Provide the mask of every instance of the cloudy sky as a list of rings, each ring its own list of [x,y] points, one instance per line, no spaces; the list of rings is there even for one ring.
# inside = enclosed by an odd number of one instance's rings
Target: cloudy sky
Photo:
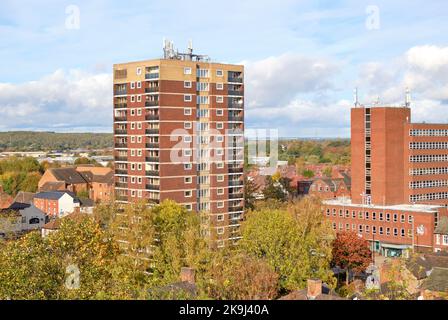
[[[163,37],[173,40],[178,49],[184,49],[191,38],[196,52],[210,55],[214,61],[244,64],[246,69],[246,123],[248,128],[278,128],[280,136],[303,137],[349,137],[349,110],[352,104],[354,87],[358,87],[361,102],[370,103],[379,98],[382,104],[399,104],[403,102],[405,87],[411,88],[413,101],[413,121],[448,121],[448,3],[444,0],[421,1],[417,0],[376,1],[348,0],[293,1],[285,0],[168,1],[140,0],[119,1],[101,0],[80,1],[42,0],[0,0],[0,130],[46,130],[66,132],[112,132],[112,98],[111,71],[113,63],[161,57]]]

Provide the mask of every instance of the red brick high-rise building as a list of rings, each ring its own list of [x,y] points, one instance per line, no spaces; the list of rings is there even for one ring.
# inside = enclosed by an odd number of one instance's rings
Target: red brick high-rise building
[[[244,205],[243,199],[244,103],[244,66],[210,62],[206,56],[194,55],[191,48],[188,53],[180,54],[174,51],[171,43],[165,43],[164,58],[119,64],[114,64],[114,127],[115,159],[115,192],[117,201],[130,202],[144,199],[151,203],[159,203],[165,199],[172,199],[191,210],[208,213],[209,235],[217,247],[235,243],[239,237],[239,224],[242,217]]]
[[[411,111],[408,101],[403,107],[370,106],[356,105],[351,111],[351,154],[352,164],[351,200],[343,199],[325,201],[325,211],[337,231],[351,230],[375,244],[375,249],[387,255],[400,254],[403,249],[414,248],[421,250],[435,250],[434,231],[441,217],[447,215],[448,195],[448,124],[411,123]]]

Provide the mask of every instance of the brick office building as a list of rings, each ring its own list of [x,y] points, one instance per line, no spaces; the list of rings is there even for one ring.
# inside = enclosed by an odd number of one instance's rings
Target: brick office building
[[[434,231],[441,217],[447,216],[448,192],[448,124],[412,123],[410,105],[406,103],[405,107],[355,106],[351,111],[351,147],[352,167],[351,200],[339,199],[325,201],[325,213],[332,222],[336,230],[353,230],[371,242],[376,250],[387,255],[400,254],[402,250],[413,247],[419,250],[435,250],[435,242]]]
[[[244,124],[243,103],[244,99],[243,66],[209,62],[207,57],[192,54],[192,48],[184,55],[174,51],[171,43],[165,43],[163,59],[148,60],[114,65],[114,101],[115,191],[117,201],[130,202],[144,199],[151,203],[159,203],[165,199],[172,199],[189,209],[208,213],[208,234],[219,248],[229,243],[236,243],[239,237],[239,225],[243,212],[243,136]]]

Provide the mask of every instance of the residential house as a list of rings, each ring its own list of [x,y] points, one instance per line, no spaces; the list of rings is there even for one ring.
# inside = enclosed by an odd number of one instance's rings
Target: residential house
[[[309,190],[309,194],[317,196],[323,199],[334,199],[342,197],[346,197],[350,198],[351,194],[350,189],[351,191],[351,180],[349,176],[344,173],[344,178],[335,178],[337,179],[329,178],[319,178],[313,181],[313,182],[310,186]]]
[[[75,212],[75,209],[80,207],[80,201],[73,192],[67,191],[50,191],[48,192],[40,192],[35,195],[33,200],[35,206],[44,212],[51,217],[62,217],[71,213]]]
[[[444,251],[448,251],[448,217],[446,216],[441,216],[439,219],[438,223],[434,231],[434,238],[435,236],[434,245],[434,251],[437,252]]]
[[[322,280],[318,279],[308,279],[307,284],[307,288],[300,290],[295,290],[284,296],[278,300],[348,300],[345,298],[341,297],[333,290],[325,284],[322,283]]]

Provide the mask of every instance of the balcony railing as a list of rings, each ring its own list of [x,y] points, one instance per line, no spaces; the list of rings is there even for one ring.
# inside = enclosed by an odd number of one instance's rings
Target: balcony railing
[[[147,148],[152,148],[156,149],[159,148],[159,143],[146,143],[145,146]]]
[[[159,185],[147,184],[146,185],[146,190],[159,190],[160,188],[160,186]]]
[[[115,90],[114,95],[125,95],[127,94],[127,90],[126,89],[124,90]]]
[[[127,143],[115,143],[115,148],[127,148]]]
[[[120,156],[122,157],[118,156],[116,158],[115,156],[115,161],[122,162],[127,161],[128,158],[126,157]]]
[[[159,120],[159,115],[150,114],[146,114],[145,116],[145,120]]]
[[[155,79],[159,78],[159,73],[149,73],[145,74],[145,79]]]
[[[127,117],[125,116],[117,116],[113,119],[116,121],[127,121]]]
[[[127,134],[127,130],[123,129],[116,129],[115,132],[115,134],[119,135],[123,135]]]
[[[128,173],[128,171],[124,169],[115,169],[115,174],[122,175],[127,175]]]
[[[244,118],[240,116],[229,116],[228,121],[230,121],[243,122],[244,120]]]
[[[159,134],[159,129],[145,129],[145,134]]]
[[[235,207],[229,207],[229,212],[234,212],[243,211],[243,207],[241,206],[237,206]]]
[[[148,162],[159,162],[159,157],[145,157],[145,161]]]
[[[159,176],[159,171],[153,170],[147,170],[146,172],[145,170],[145,175],[148,176]]]
[[[239,77],[228,77],[228,82],[241,83],[243,82],[243,79]]]
[[[243,103],[241,103],[233,102],[229,101],[228,106],[228,108],[241,109],[243,109],[244,108]]]
[[[244,169],[240,167],[236,168],[233,168],[229,167],[228,170],[229,173],[243,173]]]
[[[229,196],[229,199],[243,199],[244,197],[243,193],[235,193],[227,195]]]
[[[146,107],[157,106],[159,105],[159,101],[157,100],[155,101],[146,101],[145,104]]]
[[[160,202],[160,200],[158,199],[148,199],[146,200],[150,203],[159,204]]]
[[[228,95],[237,96],[242,96],[244,94],[242,90],[228,90]]]
[[[117,195],[116,198],[116,200],[121,201],[128,201],[128,197],[126,196],[121,195]]]
[[[159,87],[157,86],[155,87],[153,87],[145,88],[145,93],[159,92],[157,91],[159,91]]]
[[[129,184],[125,183],[116,182],[115,185],[115,187],[120,188],[126,188],[129,186],[127,185]]]
[[[114,104],[114,108],[127,108],[127,103],[116,103],[118,104]]]
[[[243,185],[243,181],[239,180],[229,180],[228,183],[229,186],[241,186]]]

